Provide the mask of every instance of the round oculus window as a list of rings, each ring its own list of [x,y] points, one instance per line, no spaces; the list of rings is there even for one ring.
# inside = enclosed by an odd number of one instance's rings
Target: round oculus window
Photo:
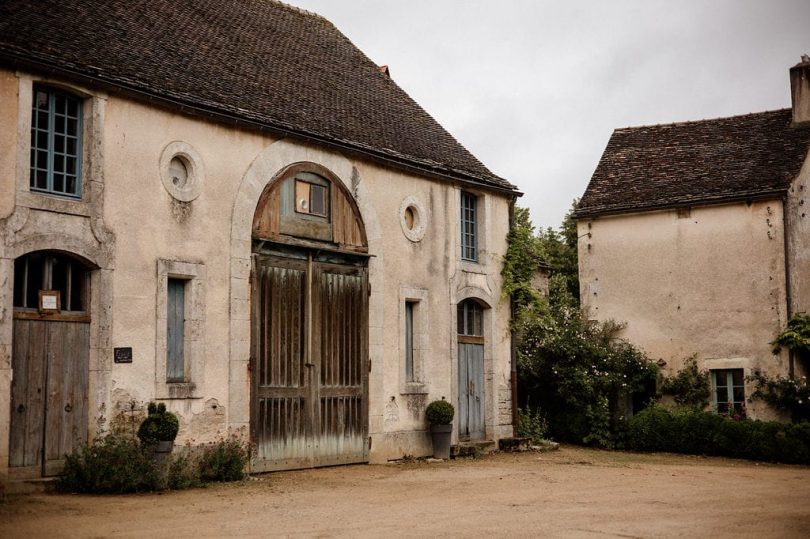
[[[427,212],[421,201],[416,197],[412,195],[405,198],[402,202],[399,210],[401,227],[403,232],[407,239],[413,242],[417,242],[421,241],[425,234],[427,226]]]
[[[166,191],[175,199],[181,202],[190,202],[197,198],[201,193],[204,180],[204,169],[202,159],[195,149],[185,142],[176,141],[167,145],[162,152],[160,160],[160,168],[161,180]]]

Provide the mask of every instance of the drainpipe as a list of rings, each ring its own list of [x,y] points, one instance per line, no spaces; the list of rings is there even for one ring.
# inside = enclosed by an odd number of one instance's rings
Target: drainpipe
[[[517,360],[516,337],[514,328],[512,322],[514,322],[516,315],[516,304],[510,295],[510,348],[511,370],[510,378],[512,407],[512,416],[513,436],[517,434],[518,416],[517,375]],[[509,230],[511,231],[514,226],[514,218],[516,199],[518,197],[512,196],[509,205]]]
[[[782,197],[783,226],[784,261],[785,275],[785,289],[787,308],[787,319],[789,320],[793,315],[791,277],[790,253],[788,232],[789,228],[788,196],[785,193]],[[793,350],[788,350],[789,372],[789,378],[793,379],[795,374],[794,361],[794,354]]]

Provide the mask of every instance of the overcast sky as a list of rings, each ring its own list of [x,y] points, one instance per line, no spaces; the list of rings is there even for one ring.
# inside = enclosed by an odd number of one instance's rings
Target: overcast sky
[[[389,65],[394,80],[495,173],[517,185],[524,195],[518,204],[530,207],[535,225],[558,227],[573,198],[581,196],[614,128],[710,118],[790,107],[788,69],[810,50],[810,0],[535,1],[529,0],[286,0],[292,4],[325,16],[374,62]]]

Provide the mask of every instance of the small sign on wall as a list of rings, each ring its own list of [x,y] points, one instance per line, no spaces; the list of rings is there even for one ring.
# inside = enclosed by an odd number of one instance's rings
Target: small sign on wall
[[[61,295],[59,290],[39,290],[39,302],[38,309],[40,313],[52,314],[59,313],[61,308]]]
[[[115,347],[114,350],[114,363],[132,363],[133,358],[132,347]]]

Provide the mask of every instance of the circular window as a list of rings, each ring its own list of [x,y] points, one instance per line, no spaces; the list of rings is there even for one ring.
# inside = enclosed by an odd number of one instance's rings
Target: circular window
[[[427,213],[421,201],[414,196],[408,196],[402,202],[400,206],[400,219],[401,227],[405,236],[412,242],[418,242],[423,238],[426,231],[427,223]]]
[[[176,141],[167,145],[162,152],[160,163],[161,179],[164,187],[173,198],[181,202],[190,202],[197,198],[201,193],[204,177],[203,163],[200,156],[192,146],[184,142]]]

